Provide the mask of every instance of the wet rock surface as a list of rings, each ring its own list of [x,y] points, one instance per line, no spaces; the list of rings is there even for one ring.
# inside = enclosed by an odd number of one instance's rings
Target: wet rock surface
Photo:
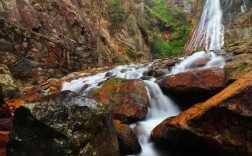
[[[165,146],[176,146],[180,148],[194,149],[198,150],[215,149],[215,155],[251,155],[252,153],[251,131],[252,111],[251,107],[252,105],[251,101],[252,85],[252,73],[250,72],[245,76],[232,84],[215,96],[203,103],[196,105],[177,116],[166,119],[152,131],[152,140],[158,143],[162,143]]]
[[[112,120],[112,116],[108,113],[99,109],[98,108],[98,104],[94,99],[79,96],[74,93],[67,91],[57,94],[53,94],[38,101],[33,103],[28,103],[16,109],[14,116],[13,128],[10,134],[10,140],[7,146],[7,154],[10,155],[105,155],[119,155],[119,150],[116,133]]]
[[[128,125],[124,124],[123,124],[118,120],[114,120],[114,124],[116,129],[119,145],[120,149],[120,153],[124,155],[126,155],[139,154],[141,151],[141,147],[136,136],[133,131]]]
[[[192,70],[184,72],[174,75],[167,76],[162,78],[158,80],[158,83],[162,90],[167,93],[172,95],[173,96],[181,102],[184,106],[181,107],[187,107],[191,105],[191,104],[195,104],[201,102],[208,99],[210,97],[215,94],[226,86],[225,70],[220,68],[215,68],[214,66],[214,68],[198,70]],[[188,104],[188,106],[185,105]]]
[[[101,102],[104,107],[106,107],[112,111],[113,115],[114,118],[120,120],[124,123],[129,123],[137,121],[142,119],[147,115],[148,111],[148,105],[149,103],[146,89],[142,80],[129,80],[118,78],[112,78],[105,82],[103,86],[100,88],[95,90],[91,95],[93,97],[98,101]]]

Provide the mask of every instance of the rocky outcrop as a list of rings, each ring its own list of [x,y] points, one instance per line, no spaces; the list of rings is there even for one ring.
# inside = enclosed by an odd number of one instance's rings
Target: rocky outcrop
[[[169,7],[170,5],[170,9],[175,9],[180,8],[184,10],[190,18],[195,19],[199,16],[201,8],[202,8],[202,4],[201,3],[203,2],[196,0],[197,1],[193,0],[175,0],[177,1],[171,0],[165,0],[168,5]]]
[[[86,59],[85,55],[78,53],[70,46],[62,42],[49,37],[18,26],[3,19],[0,19],[1,27],[0,41],[3,47],[0,47],[0,59],[4,61],[2,62],[9,67],[14,77],[26,82],[30,80],[30,83],[36,84],[46,82],[42,79],[48,79],[54,77],[62,77],[64,73],[69,73],[69,72],[78,70],[85,69],[85,63],[90,63],[91,61]]]
[[[10,134],[10,140],[7,146],[7,155],[14,155],[18,154],[27,155],[108,155],[119,156],[119,148],[115,129],[112,120],[112,116],[104,111],[98,108],[98,104],[94,99],[78,96],[74,93],[67,91],[60,93],[51,95],[33,103],[28,103],[16,109],[14,116],[13,128]]]
[[[102,103],[103,106],[106,107],[111,110],[114,118],[119,120],[123,123],[129,123],[137,121],[142,119],[147,115],[148,111],[148,104],[149,104],[147,92],[145,88],[144,84],[142,80],[129,80],[118,78],[113,78],[105,82],[105,83],[102,87],[94,91],[91,95],[94,98],[98,101]]]
[[[0,103],[1,101],[0,105],[6,100],[14,98],[20,97],[21,95],[20,89],[17,83],[12,76],[7,66],[2,64],[0,64]]]
[[[185,147],[190,148],[190,150],[196,149],[205,151],[207,149],[214,150],[215,155],[252,155],[252,148],[251,131],[252,127],[251,123],[252,119],[251,99],[252,87],[252,73],[248,73],[247,75],[232,84],[221,92],[205,102],[201,104],[196,105],[177,116],[166,119],[152,131],[152,140],[156,142],[163,142],[166,147],[171,146],[176,146],[180,148]]]
[[[230,83],[235,81],[237,80],[247,73],[251,71],[252,71],[252,54],[243,54],[235,56],[233,60],[227,63],[224,68],[226,72],[227,77],[227,81]]]
[[[139,154],[141,151],[141,147],[138,141],[138,139],[131,128],[127,125],[126,124],[122,124],[119,120],[114,120],[114,124],[116,129],[119,145],[120,149],[120,153],[124,155],[128,155]]]
[[[159,85],[163,91],[169,94],[171,94],[183,104],[182,107],[187,107],[191,105],[191,104],[195,104],[201,102],[203,102],[216,93],[225,87],[225,82],[226,82],[224,69],[218,68],[209,68],[211,69],[196,70],[192,70],[174,75],[167,76],[157,81]]]
[[[226,23],[225,34],[225,44],[228,51],[238,53],[251,53],[252,51],[251,37],[252,27],[252,15],[252,3],[249,1],[236,0],[238,1],[232,1],[232,4],[226,5],[226,8],[229,9],[224,12],[224,15],[226,15],[226,19],[230,19],[230,21]],[[230,2],[225,2],[228,3]]]

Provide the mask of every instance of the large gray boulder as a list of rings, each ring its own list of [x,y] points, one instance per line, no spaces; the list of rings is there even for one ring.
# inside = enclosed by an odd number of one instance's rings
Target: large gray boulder
[[[112,120],[111,114],[99,108],[99,104],[93,99],[79,96],[69,91],[65,91],[57,94],[51,95],[33,103],[26,104],[16,109],[14,116],[13,128],[10,134],[10,140],[7,146],[7,155],[27,155],[31,156],[58,155],[82,155],[115,156],[119,155],[119,150],[116,132]]]

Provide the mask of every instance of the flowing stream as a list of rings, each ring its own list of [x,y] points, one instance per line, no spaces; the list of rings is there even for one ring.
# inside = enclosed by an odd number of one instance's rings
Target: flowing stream
[[[155,82],[155,78],[151,78],[148,80],[143,80],[148,94],[150,104],[150,108],[147,116],[145,121],[141,121],[137,123],[131,124],[130,126],[134,131],[136,133],[142,148],[142,152],[138,156],[156,156],[167,155],[167,153],[164,154],[159,151],[150,140],[150,135],[152,130],[160,123],[165,119],[172,116],[178,115],[180,111],[176,104],[168,97],[164,95],[159,86]],[[191,51],[195,50],[199,47],[205,47],[206,50],[216,50],[221,49],[224,43],[224,27],[222,23],[222,13],[220,5],[220,0],[206,0],[204,8],[202,14],[201,18],[195,30],[189,45],[188,49]],[[79,94],[87,96],[95,89],[101,87],[100,84],[110,77],[114,76],[115,77],[129,79],[140,79],[144,74],[151,67],[152,63],[148,65],[141,64],[139,65],[129,65],[119,66],[107,72],[101,73],[91,76],[74,80],[70,82],[65,82],[62,87],[62,90],[70,90]],[[217,56],[214,52],[209,52],[201,51],[187,57],[180,58],[178,64],[176,65],[165,74],[169,75],[176,74],[190,70],[195,69],[202,69],[214,67],[223,67],[225,64],[225,60],[221,56]],[[202,67],[196,67],[192,65],[198,60],[202,58],[211,60],[207,64]]]
[[[180,112],[179,108],[176,105],[171,99],[163,94],[159,86],[155,82],[155,77],[148,80],[143,80],[149,97],[150,107],[146,120],[130,125],[131,128],[135,131],[137,131],[137,136],[142,148],[142,152],[139,156],[158,156],[163,155],[156,150],[154,144],[150,140],[150,136],[152,129],[168,117],[178,115]],[[147,65],[142,64],[138,65],[129,65],[119,66],[109,71],[95,75],[71,81],[72,82],[64,82],[61,90],[70,90],[79,94],[87,96],[93,90],[99,87],[99,84],[103,82],[108,78],[114,76],[119,78],[132,79],[140,79],[149,68],[152,64]],[[192,68],[192,64],[199,59],[203,58],[207,58],[211,60],[204,66],[200,68],[207,68],[214,67],[212,66],[223,67],[225,64],[225,60],[221,57],[212,52],[210,53],[203,52],[198,52],[188,57],[184,57],[179,59],[180,63],[174,66],[167,74],[167,75],[180,73],[189,70],[196,69]],[[87,86],[89,87],[82,87]]]
[[[222,11],[221,7],[220,0],[206,0],[205,3],[201,17],[196,28],[195,29],[190,42],[189,43],[187,50],[190,51],[194,51],[198,49],[198,48],[202,48],[204,47],[207,51],[210,50],[217,50],[221,49],[224,44],[224,26],[222,23]]]

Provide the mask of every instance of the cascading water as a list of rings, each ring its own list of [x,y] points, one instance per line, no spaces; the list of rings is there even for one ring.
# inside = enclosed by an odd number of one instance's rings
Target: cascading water
[[[144,80],[145,87],[148,93],[150,104],[150,110],[145,121],[143,121],[130,125],[133,130],[138,132],[136,133],[142,148],[142,153],[138,156],[157,156],[166,155],[168,154],[163,154],[158,151],[150,140],[150,136],[152,129],[168,117],[178,115],[180,111],[174,102],[168,97],[163,94],[159,86],[155,82],[155,77],[148,80]],[[97,75],[87,77],[74,80],[70,82],[65,82],[62,87],[62,90],[70,90],[79,94],[83,95],[87,95],[94,89],[100,87],[99,84],[106,80],[108,78],[112,76],[128,79],[140,79],[149,68],[153,64],[147,65],[139,64],[141,65],[129,65],[119,66],[107,72],[97,74]],[[200,68],[209,68],[215,66],[219,67],[223,67],[225,63],[223,58],[213,53],[207,53],[202,51],[196,53],[191,56],[180,58],[181,62],[172,68],[168,75],[183,72],[188,70],[192,70],[191,66],[197,59],[207,58],[211,60],[205,66]]]
[[[178,115],[180,111],[174,102],[168,97],[163,94],[160,88],[155,82],[155,77],[148,80],[144,80],[145,87],[148,93],[150,104],[150,109],[148,114],[146,120],[130,125],[130,126],[134,131],[136,133],[142,148],[142,152],[138,156],[156,156],[167,155],[167,153],[161,153],[156,149],[154,145],[150,140],[150,136],[152,129],[165,119],[172,116]],[[200,20],[194,32],[191,40],[188,47],[187,51],[193,51],[200,47],[205,47],[206,50],[217,50],[221,49],[224,43],[224,27],[222,23],[222,12],[220,4],[220,0],[206,0],[202,15]],[[82,95],[86,96],[96,88],[100,87],[100,84],[108,78],[112,76],[128,79],[140,79],[152,64],[148,65],[144,65],[131,65],[119,66],[112,70],[92,76],[71,81],[70,83],[66,82],[62,85],[62,90],[70,90]],[[200,59],[209,59],[210,61],[204,66],[199,68],[203,69],[213,67],[223,67],[225,64],[225,60],[221,57],[212,52],[201,51],[187,57],[180,58],[180,63],[174,66],[167,74],[168,75],[176,74],[182,72],[194,69],[193,63]]]
[[[209,50],[217,50],[221,49],[224,43],[224,27],[222,23],[222,11],[220,3],[220,0],[206,0],[200,20],[196,28],[195,29],[191,39],[187,48],[187,51],[194,51],[198,49],[196,48],[204,48],[208,51]]]
[[[243,0],[243,4],[241,6],[241,12],[245,12],[247,9],[247,5],[249,4],[249,0]]]

